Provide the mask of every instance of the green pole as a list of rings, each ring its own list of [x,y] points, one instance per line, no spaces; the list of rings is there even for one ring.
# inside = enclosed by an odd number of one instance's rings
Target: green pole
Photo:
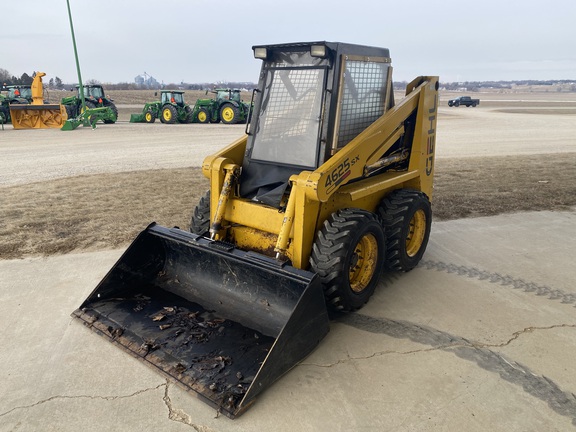
[[[82,112],[84,112],[86,108],[84,94],[83,84],[78,57],[77,49],[74,30],[71,12],[69,0],[65,0],[67,1],[67,6],[72,37],[74,52],[77,71],[79,83],[79,91],[82,107]],[[88,126],[88,121],[89,120],[85,119],[84,126]]]

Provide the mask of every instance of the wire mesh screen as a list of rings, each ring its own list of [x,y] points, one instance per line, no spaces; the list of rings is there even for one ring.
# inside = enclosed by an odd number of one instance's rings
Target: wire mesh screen
[[[322,93],[325,69],[280,69],[269,71],[268,81],[263,97],[262,108],[260,113],[258,134],[253,146],[252,159],[280,162],[313,168],[316,164],[318,138],[322,100]]]
[[[386,87],[389,64],[381,63],[351,60],[346,62],[346,68],[344,78],[344,87],[337,143],[338,148],[343,147],[368,126],[383,114],[386,101]]]

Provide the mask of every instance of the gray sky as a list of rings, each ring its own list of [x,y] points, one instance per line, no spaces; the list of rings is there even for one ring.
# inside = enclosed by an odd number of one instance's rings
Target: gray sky
[[[439,75],[442,81],[510,80],[517,79],[576,79],[576,1],[572,0],[474,0],[445,0],[441,2],[417,0],[293,0],[289,1],[257,0],[234,1],[228,0],[97,0],[70,0],[83,81],[95,79],[103,83],[133,82],[135,76],[146,72],[163,83],[231,81],[256,82],[261,62],[253,58],[251,46],[259,44],[327,40],[385,47],[390,49],[395,81],[410,80],[419,75]],[[0,67],[19,77],[23,72],[44,71],[47,75],[45,80],[58,76],[66,83],[78,82],[66,4],[66,0],[2,0],[0,39]]]

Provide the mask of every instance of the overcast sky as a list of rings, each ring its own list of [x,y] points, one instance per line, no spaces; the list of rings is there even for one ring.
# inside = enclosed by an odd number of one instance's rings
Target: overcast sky
[[[145,72],[163,83],[233,81],[256,82],[261,62],[253,58],[251,47],[260,44],[327,40],[385,47],[390,49],[395,81],[410,80],[419,75],[439,75],[442,82],[529,79],[576,79],[576,0],[474,0],[445,0],[440,2],[417,0],[293,0],[289,1],[259,0],[157,0],[70,0],[83,81],[94,79],[103,83],[133,82],[134,77]],[[43,70],[48,78],[59,77],[66,83],[77,83],[77,77],[66,0],[2,0],[0,35],[0,67],[15,75]]]

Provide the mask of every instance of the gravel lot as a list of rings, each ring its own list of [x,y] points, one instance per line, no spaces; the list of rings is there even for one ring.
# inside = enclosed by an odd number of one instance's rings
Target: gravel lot
[[[121,119],[128,118],[128,113],[137,111],[135,107],[126,108],[120,106],[120,122],[114,125],[99,124],[96,129],[82,128],[68,132],[56,130],[13,130],[9,124],[0,133],[0,187],[80,175],[154,169],[200,166],[205,156],[230,143],[244,133],[245,125],[210,125],[192,124],[164,125],[159,122],[152,124],[132,124]],[[474,108],[448,108],[446,101],[452,94],[443,94],[439,111],[437,145],[437,158],[476,157],[576,152],[576,94],[521,94],[511,95],[490,94],[481,99],[481,106]]]

